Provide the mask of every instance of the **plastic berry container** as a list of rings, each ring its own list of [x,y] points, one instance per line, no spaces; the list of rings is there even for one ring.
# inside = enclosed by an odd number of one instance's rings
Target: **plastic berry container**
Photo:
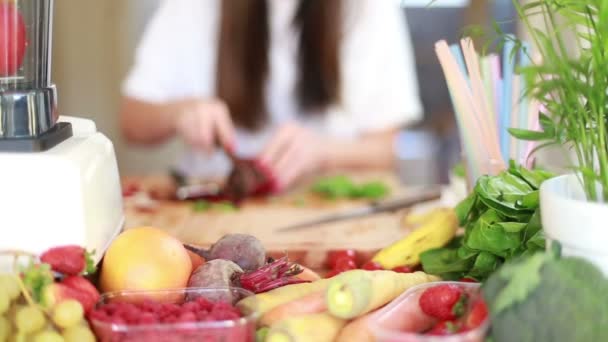
[[[438,320],[425,314],[421,309],[419,305],[419,300],[424,291],[432,287],[440,285],[450,284],[458,286],[464,290],[469,296],[469,303],[481,298],[480,284],[475,283],[457,282],[433,282],[419,285],[408,290],[384,308],[377,312],[372,319],[369,327],[377,342],[484,342],[490,323],[488,318],[481,325],[474,329],[466,332],[453,334],[448,336],[439,336],[425,335],[424,332],[432,328],[438,321]]]
[[[105,320],[100,320],[90,317],[90,323],[99,341],[104,342],[188,342],[255,342],[256,322],[259,315],[256,309],[249,312],[241,312],[242,318],[227,320],[209,320],[193,322],[173,323],[134,324],[122,323],[110,323]],[[189,288],[183,289],[156,291],[129,291],[115,292],[103,294],[97,306],[98,309],[105,304],[121,302],[132,303],[153,302],[161,304],[173,304],[182,305],[196,299],[194,297],[201,296],[213,303],[220,301],[225,301],[225,297],[232,298],[228,303],[234,305],[240,300],[253,295],[253,293],[239,288]]]

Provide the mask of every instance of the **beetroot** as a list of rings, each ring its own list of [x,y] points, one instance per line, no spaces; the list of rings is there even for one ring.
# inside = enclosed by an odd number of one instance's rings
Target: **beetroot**
[[[266,260],[266,252],[261,242],[253,236],[241,234],[231,234],[223,237],[218,241],[208,250],[198,249],[194,247],[186,245],[186,248],[200,255],[208,261],[220,259],[228,260],[232,261],[245,271],[251,271],[256,270],[264,265]]]
[[[218,259],[212,260],[198,267],[192,274],[189,281],[188,287],[222,288],[235,287],[239,286],[237,279],[244,272],[238,265],[231,261],[227,260]],[[239,298],[234,298],[236,294],[229,291],[213,294],[204,294],[205,298],[211,301],[224,301],[230,303],[235,302]],[[202,294],[188,294],[188,300],[192,300],[202,296]]]

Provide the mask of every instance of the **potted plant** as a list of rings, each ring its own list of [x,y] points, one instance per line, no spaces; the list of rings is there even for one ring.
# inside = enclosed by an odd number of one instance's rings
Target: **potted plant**
[[[540,193],[541,200],[542,222],[548,241],[559,241],[564,255],[580,256],[594,263],[608,275],[608,206],[606,202],[608,196],[608,1],[594,0],[578,1],[537,0],[524,5],[514,1],[519,17],[527,29],[541,61],[520,70],[528,85],[529,96],[538,100],[547,110],[540,117],[541,131],[518,130],[512,129],[511,134],[520,139],[542,141],[541,147],[557,144],[571,151],[574,157],[571,163],[572,173],[557,177],[547,181],[542,185]],[[543,27],[539,27],[532,21],[539,21]]]

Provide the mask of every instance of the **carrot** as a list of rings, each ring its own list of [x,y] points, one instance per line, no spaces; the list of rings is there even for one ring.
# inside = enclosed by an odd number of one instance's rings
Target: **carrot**
[[[315,272],[308,268],[301,265],[298,265],[302,270],[303,268],[303,272],[297,275],[296,278],[303,280],[310,281],[316,281],[321,279],[321,277]]]
[[[299,315],[318,313],[326,311],[325,291],[318,291],[305,296],[290,302],[285,303],[274,308],[263,315],[259,322],[259,325],[264,326],[270,326],[282,320]]]
[[[374,271],[355,270],[342,273],[339,277],[331,278],[327,290],[326,299],[329,312],[338,318],[351,319],[358,317],[381,307],[393,300],[410,287],[424,283],[440,280],[439,278],[429,275],[423,272],[418,272],[406,274],[398,273],[391,271]]]
[[[236,304],[241,309],[249,312],[252,310],[257,311],[260,315],[264,315],[269,311],[281,305],[301,298],[312,293],[325,290],[329,283],[329,279],[322,279],[314,282],[289,285],[275,289],[271,291],[244,298]]]
[[[333,342],[346,322],[346,321],[335,317],[326,312],[294,317],[282,321],[271,327],[266,338],[266,342]]]
[[[375,338],[370,329],[370,322],[373,318],[377,312],[377,310],[372,312],[358,318],[346,324],[339,334],[335,341],[338,342],[349,342],[353,341],[362,342],[374,342]]]

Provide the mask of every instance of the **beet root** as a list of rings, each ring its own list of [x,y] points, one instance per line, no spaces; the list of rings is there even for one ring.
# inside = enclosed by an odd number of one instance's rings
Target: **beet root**
[[[242,234],[231,234],[225,236],[215,243],[207,253],[206,258],[208,260],[224,259],[233,261],[245,271],[252,271],[256,270],[264,265],[266,260],[266,252],[260,240],[259,240],[253,236]]]
[[[188,287],[219,288],[237,287],[239,283],[235,284],[234,282],[243,272],[242,268],[233,262],[228,260],[217,259],[209,261],[197,268],[192,274],[189,281]],[[239,299],[236,293],[226,290],[226,292],[210,293],[205,293],[201,294],[193,293],[188,295],[188,300],[192,300],[200,297],[204,297],[211,301],[223,301],[232,303]]]

